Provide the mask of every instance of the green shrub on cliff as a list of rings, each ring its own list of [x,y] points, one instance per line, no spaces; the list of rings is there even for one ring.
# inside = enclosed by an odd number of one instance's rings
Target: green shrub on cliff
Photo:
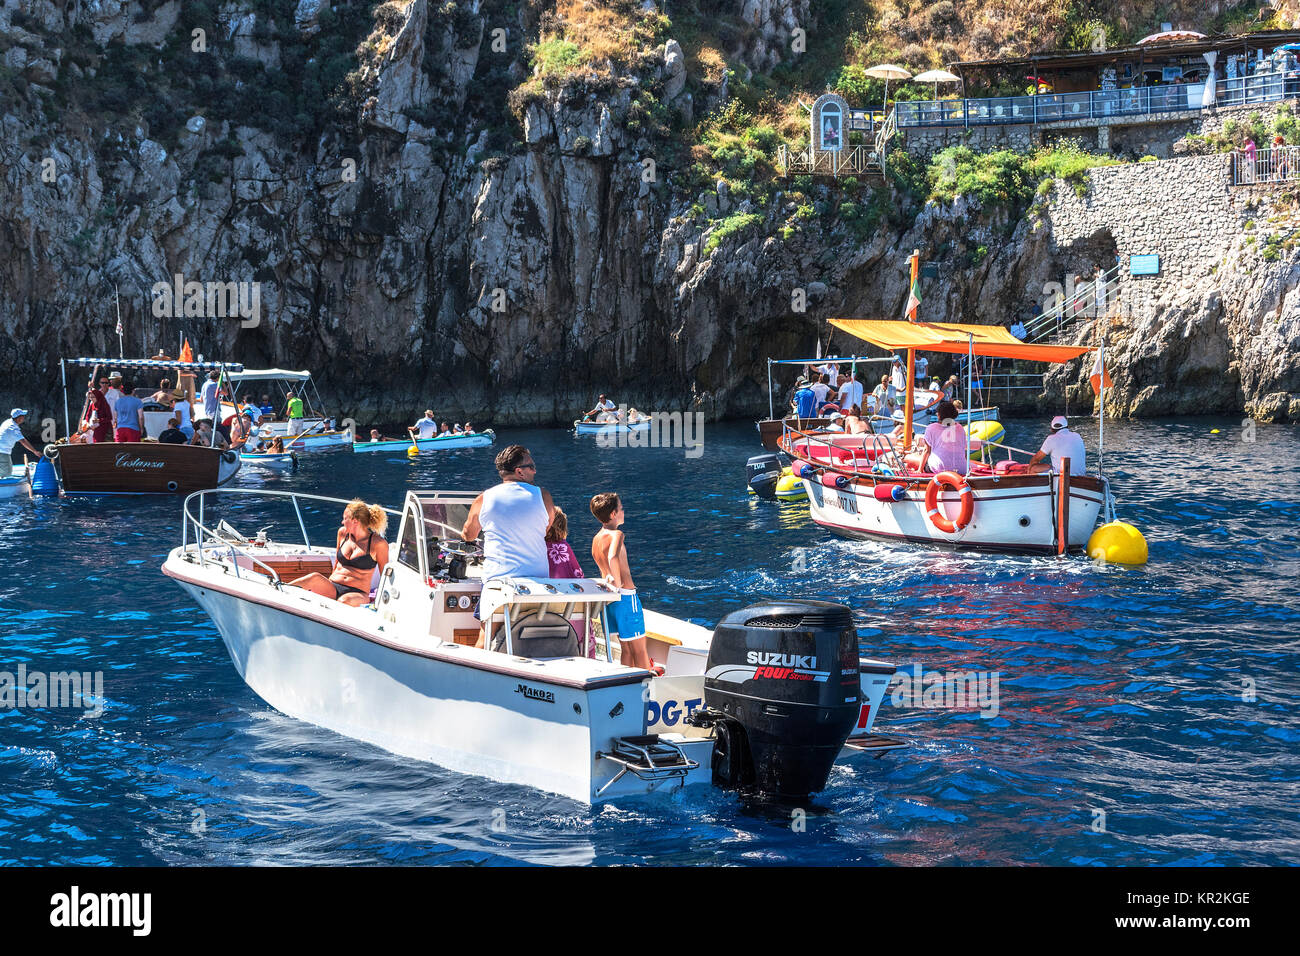
[[[1027,204],[1035,194],[1045,195],[1057,179],[1070,183],[1081,196],[1087,192],[1087,171],[1100,165],[1114,165],[1117,161],[1109,157],[1088,153],[1075,144],[1067,142],[1027,153],[1010,150],[999,150],[977,153],[966,146],[949,147],[935,154],[927,169],[930,200],[949,204],[959,196],[968,196],[984,206],[1005,206],[1016,208]]]
[[[707,258],[726,240],[737,234],[762,221],[762,216],[752,213],[735,213],[725,219],[710,236],[704,245],[703,256]]]

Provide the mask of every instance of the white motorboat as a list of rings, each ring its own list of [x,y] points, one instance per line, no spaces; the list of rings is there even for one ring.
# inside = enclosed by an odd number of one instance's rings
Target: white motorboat
[[[1011,461],[1011,448],[995,441],[974,439],[977,428],[967,425],[968,454],[985,460],[973,461],[965,476],[949,471],[938,474],[909,471],[893,443],[881,434],[852,435],[786,427],[779,447],[796,460],[792,470],[807,486],[811,518],[822,526],[844,536],[931,544],[959,550],[1060,554],[1083,550],[1102,513],[1110,511],[1109,483],[1103,475],[1071,474],[1063,467],[1060,472],[1029,473],[1024,463]],[[833,319],[830,323],[885,349],[907,349],[909,372],[916,349],[983,356],[1003,356],[1029,361],[1066,362],[1092,351],[1086,346],[1025,345],[999,327],[942,323]],[[1008,460],[993,462],[993,450],[1004,449]],[[904,448],[908,443],[912,424],[904,417]]]
[[[288,420],[264,418],[258,425],[258,435],[266,439],[283,438],[286,449],[295,452],[324,450],[349,446],[354,442],[353,430],[347,428],[339,429],[333,419],[320,414],[316,409],[322,404],[310,372],[274,368],[270,369],[247,369],[228,374],[226,378],[234,385],[236,402],[240,385],[258,381],[276,383],[281,391],[281,406],[284,391],[292,387],[298,388],[298,397],[304,401],[306,414],[295,423]],[[227,422],[234,413],[234,406],[224,402],[221,409],[222,422]],[[308,387],[316,399],[314,407],[308,394]],[[201,405],[196,405],[196,414],[201,417],[203,413]]]
[[[561,794],[589,803],[703,782],[790,797],[820,790],[835,760],[858,751],[880,753],[906,744],[871,730],[895,666],[861,658],[850,612],[840,605],[803,601],[778,602],[732,613],[713,631],[647,609],[648,651],[664,668],[663,676],[619,664],[616,643],[604,641],[605,608],[620,595],[594,579],[480,579],[481,550],[458,539],[474,492],[408,492],[390,562],[372,580],[371,604],[355,608],[285,583],[310,571],[331,572],[335,540],[312,546],[302,515],[345,505],[344,500],[247,489],[194,494],[184,503],[184,542],[169,554],[163,568],[213,619],[241,676],[258,695],[283,713],[407,756],[466,773]],[[224,499],[247,521],[249,494],[278,499],[305,540],[291,545],[272,540],[265,530],[251,541],[214,516]],[[498,627],[488,649],[473,647],[479,631],[475,610]],[[590,627],[596,635],[594,657],[584,654]]]
[[[495,440],[495,432],[490,428],[482,432],[466,433],[447,433],[424,439],[400,439],[360,442],[355,442],[352,447],[353,452],[406,452],[414,445],[420,452],[491,446]]]

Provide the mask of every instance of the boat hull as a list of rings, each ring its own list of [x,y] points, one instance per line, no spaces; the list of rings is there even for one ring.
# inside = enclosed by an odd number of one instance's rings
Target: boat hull
[[[436,636],[418,651],[389,642],[379,625],[382,619],[375,611],[334,604],[327,610],[312,610],[302,591],[251,584],[265,595],[251,595],[210,563],[206,569],[180,557],[177,549],[162,568],[211,616],[241,677],[258,696],[282,713],[404,756],[506,783],[527,785],[589,803],[676,785],[676,781],[643,781],[629,774],[600,794],[619,768],[596,755],[617,737],[639,735],[644,729],[643,672],[615,675],[604,681],[567,682],[545,679],[545,664],[441,642]],[[706,738],[695,745],[701,765],[686,782],[708,783],[711,742]]]
[[[266,454],[241,454],[240,458],[245,467],[257,469],[284,473],[296,470],[297,466],[296,454],[290,453],[279,454],[271,453]]]
[[[237,454],[203,446],[150,442],[69,444],[59,445],[56,461],[63,493],[68,494],[188,494],[199,490],[219,487],[229,481],[239,470],[241,463]]]
[[[445,438],[417,439],[414,443],[420,452],[489,446],[494,443],[495,438],[494,433],[490,431],[468,435],[453,435]],[[396,453],[404,452],[412,447],[412,440],[394,440],[392,441],[366,442],[355,442],[352,447],[353,452],[383,452]]]
[[[575,434],[614,435],[645,431],[650,429],[651,422],[647,420],[630,424],[626,423],[606,423],[574,421]]]
[[[912,483],[902,501],[878,500],[873,491],[875,480],[855,477],[845,489],[829,488],[816,481],[804,480],[808,490],[810,515],[820,525],[845,537],[884,539],[931,545],[952,549],[1035,554],[1056,554],[1059,550],[1056,532],[1057,499],[1061,485],[1060,477],[1043,474],[968,478],[975,505],[969,525],[950,534],[936,529],[927,516],[925,496],[927,482]],[[1082,551],[1101,514],[1105,495],[1104,480],[1091,476],[1074,476],[1069,483],[1066,552]],[[960,507],[959,495],[946,488],[938,495],[940,511],[955,517]]]
[[[27,497],[30,493],[30,480],[26,466],[12,465],[10,476],[0,477],[0,498],[16,497],[20,496]]]

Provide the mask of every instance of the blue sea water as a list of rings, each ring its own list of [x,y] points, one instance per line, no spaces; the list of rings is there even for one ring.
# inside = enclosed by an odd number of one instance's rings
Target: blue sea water
[[[606,448],[563,431],[502,431],[496,448],[407,456],[334,452],[307,455],[293,477],[240,476],[238,485],[365,498],[398,507],[406,488],[482,488],[493,480],[492,456],[506,441],[528,443],[539,464],[539,480],[571,515],[571,538],[580,556],[596,526],[585,505],[595,491],[618,490],[624,497],[631,564],[646,605],[708,625],[730,610],[777,595],[829,599],[854,607],[864,654],[927,671],[985,671],[999,674],[999,713],[885,704],[876,729],[910,737],[913,747],[880,759],[857,755],[835,769],[827,789],[796,810],[754,806],[707,787],[589,807],[522,787],[502,785],[414,762],[280,715],[254,695],[237,675],[212,624],[158,568],[180,537],[180,501],[173,499],[0,500],[0,671],[102,671],[105,711],[98,718],[68,709],[0,709],[0,862],[11,864],[1060,864],[1071,865],[1294,864],[1300,861],[1300,657],[1300,429],[1259,425],[1252,436],[1236,419],[1107,424],[1106,464],[1121,516],[1147,534],[1152,557],[1146,568],[1097,567],[1085,559],[990,557],[838,539],[811,523],[805,505],[758,502],[744,488],[744,461],[759,450],[751,423],[709,425],[698,459],[678,449]],[[1009,442],[1035,448],[1042,422],[1009,422]],[[280,511],[272,534],[289,538],[294,523]],[[260,515],[245,509],[236,525],[255,531]],[[1095,451],[1095,423],[1080,427]]]

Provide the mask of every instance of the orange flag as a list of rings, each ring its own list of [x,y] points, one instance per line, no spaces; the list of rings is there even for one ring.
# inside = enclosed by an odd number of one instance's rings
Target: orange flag
[[[188,339],[184,339],[183,345],[180,356],[180,361],[187,362],[194,362],[194,355],[190,345]]]
[[[1108,373],[1104,366],[1100,350],[1096,354],[1093,368],[1090,377],[1091,386],[1095,394],[1100,394],[1102,386],[1108,388],[1112,387],[1112,382]]]

